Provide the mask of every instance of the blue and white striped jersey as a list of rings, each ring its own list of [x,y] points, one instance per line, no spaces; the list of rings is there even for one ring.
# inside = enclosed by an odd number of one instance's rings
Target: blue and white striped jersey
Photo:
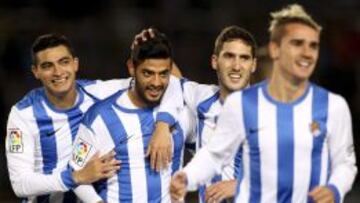
[[[322,88],[310,83],[304,95],[292,103],[282,103],[274,100],[267,92],[267,81],[238,92],[234,93],[226,99],[223,110],[220,114],[215,134],[220,136],[216,136],[203,148],[196,154],[194,158],[184,169],[187,175],[189,187],[203,183],[217,172],[221,171],[221,167],[229,162],[240,146],[243,150],[242,158],[243,168],[242,174],[239,178],[239,184],[237,189],[236,202],[309,202],[308,194],[315,186],[326,185],[335,192],[336,202],[340,202],[346,193],[350,190],[357,172],[353,143],[351,117],[346,101],[340,96],[327,91]]]
[[[222,108],[222,101],[220,100],[220,96],[219,87],[215,85],[211,85],[199,84],[195,82],[189,81],[183,79],[181,80],[183,93],[183,98],[186,104],[191,110],[196,118],[197,123],[196,128],[196,151],[198,151],[201,147],[206,146],[210,139],[214,136],[214,132],[219,114]],[[219,181],[230,180],[236,179],[236,178],[241,170],[240,162],[241,164],[241,150],[237,156],[228,165],[224,166],[221,172],[214,176],[211,180],[206,183],[206,185],[210,185]],[[198,188],[199,192],[199,197],[201,202],[205,202],[205,192],[207,186],[203,185]]]
[[[61,171],[67,168],[68,161],[70,160],[72,149],[72,144],[76,134],[84,112],[97,100],[107,97],[119,90],[128,87],[130,83],[130,79],[123,79],[123,80],[95,81],[88,81],[78,80],[76,86],[78,93],[76,104],[71,108],[63,110],[55,108],[48,100],[46,96],[43,88],[34,89],[27,94],[23,99],[13,106],[9,115],[7,128],[6,147],[6,153],[11,184],[16,194],[20,197],[27,197],[28,202],[74,202],[75,200],[73,192],[68,192],[63,195],[63,192],[68,190],[61,180]]]
[[[87,161],[97,152],[104,154],[113,149],[116,153],[116,158],[121,161],[121,167],[116,175],[108,179],[98,182],[95,186],[99,194],[105,202],[170,202],[169,187],[171,175],[180,168],[182,164],[183,146],[186,139],[186,135],[191,131],[193,122],[188,119],[187,111],[182,111],[178,117],[179,120],[172,129],[173,143],[173,158],[171,163],[167,169],[163,170],[159,173],[151,169],[149,159],[145,154],[155,126],[155,121],[158,111],[158,107],[152,108],[139,108],[135,107],[128,96],[128,91],[120,91],[107,99],[97,103],[85,114],[83,121],[80,126],[76,140],[72,158],[70,165],[76,170],[84,166]]]

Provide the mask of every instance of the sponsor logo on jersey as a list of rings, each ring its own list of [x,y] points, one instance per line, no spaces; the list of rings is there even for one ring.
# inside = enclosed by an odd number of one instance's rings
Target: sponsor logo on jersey
[[[73,154],[73,160],[75,163],[76,164],[81,167],[82,166],[83,166],[86,159],[92,147],[92,145],[86,142],[80,138],[76,142]]]
[[[9,151],[13,153],[23,153],[23,148],[24,148],[23,144],[22,135],[22,131],[19,129],[8,129],[8,135],[10,139],[10,146]]]

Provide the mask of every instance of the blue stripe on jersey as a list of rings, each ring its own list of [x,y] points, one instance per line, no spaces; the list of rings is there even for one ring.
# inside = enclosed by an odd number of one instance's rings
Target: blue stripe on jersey
[[[277,158],[278,162],[277,167],[278,167],[277,186],[278,187],[277,194],[277,198],[278,202],[291,202],[293,186],[294,156],[294,140],[293,105],[283,105],[279,104],[276,109],[277,117]]]
[[[179,170],[181,162],[182,156],[183,147],[184,143],[184,134],[183,130],[179,124],[177,122],[174,127],[174,129],[172,133],[173,139],[173,147],[174,153],[173,151],[172,166],[172,175],[178,170]]]
[[[157,172],[151,169],[149,160],[147,158],[145,161],[145,166],[146,176],[147,186],[148,202],[161,202],[161,181],[160,174]],[[151,109],[145,109],[137,114],[140,120],[141,128],[141,129],[143,136],[144,154],[146,153],[148,146],[154,130],[154,126],[155,124],[153,114],[153,110]]]
[[[324,142],[326,135],[326,128],[328,108],[328,93],[324,90],[316,86],[313,86],[312,114],[312,122],[313,126],[312,131],[315,131],[313,135],[313,145],[311,159],[311,176],[309,190],[310,191],[315,187],[319,185],[320,183],[322,156],[322,151]],[[327,166],[322,166],[325,167]]]
[[[235,179],[240,180],[242,179],[243,173],[242,156],[243,152],[243,148],[240,146],[235,156],[234,163],[234,172],[233,177],[234,175]]]
[[[200,149],[202,146],[202,133],[204,126],[204,122],[206,118],[205,114],[209,111],[212,105],[219,99],[221,93],[217,92],[215,94],[210,97],[199,104],[197,108],[198,126],[197,124],[198,135],[197,139],[199,144],[198,145]],[[200,200],[201,202],[205,202],[205,193],[206,187],[205,185],[201,185],[200,187],[199,185],[199,192]]]
[[[219,92],[216,92],[215,94],[202,102],[198,105],[197,110],[197,114],[199,121],[198,126],[198,135],[199,147],[202,147],[202,133],[204,126],[204,120],[206,119],[205,115],[209,110],[213,103],[214,103],[218,100],[220,96]]]
[[[51,174],[53,169],[56,167],[58,157],[57,156],[57,151],[56,138],[52,120],[47,114],[43,105],[41,102],[36,102],[33,106],[33,111],[35,119],[36,117],[36,122],[39,130],[41,150],[43,159],[43,170],[44,174]]]
[[[127,134],[124,127],[118,117],[114,110],[110,107],[100,112],[101,117],[110,133],[114,143],[116,155],[115,158],[121,161],[121,168],[117,174],[118,178],[119,186],[119,202],[132,202],[132,198],[131,179],[130,170],[129,157],[127,145]],[[105,181],[99,183],[101,188],[100,195],[106,203],[107,197],[107,189],[106,185],[104,185],[108,183]]]
[[[77,84],[85,87],[86,86],[96,84],[96,80],[91,80],[83,79],[79,79],[81,80],[76,80]]]
[[[258,88],[251,88],[243,91],[242,102],[243,116],[244,120],[244,124],[246,131],[249,148],[250,162],[250,171],[249,169],[250,177],[250,203],[260,202],[261,198],[261,169],[260,162],[261,158],[259,148],[258,128],[259,130],[258,121]]]
[[[78,104],[76,107],[76,108],[70,110],[72,111],[66,111],[65,114],[66,114],[68,118],[68,122],[71,130],[72,140],[73,142],[75,138],[82,119],[83,117],[83,113],[80,109]],[[81,104],[82,104],[84,99],[84,95],[83,90],[82,92],[80,88],[78,92],[79,96],[79,101],[76,103]]]

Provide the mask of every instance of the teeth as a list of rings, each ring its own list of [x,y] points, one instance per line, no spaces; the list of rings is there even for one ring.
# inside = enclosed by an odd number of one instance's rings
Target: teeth
[[[306,61],[299,61],[298,64],[303,67],[307,67],[310,66],[310,62]]]
[[[55,83],[60,83],[65,82],[66,78],[60,78],[58,79],[53,79],[52,82]]]
[[[241,77],[241,75],[240,74],[236,74],[232,73],[233,74],[229,74],[230,78],[235,79],[240,79]]]

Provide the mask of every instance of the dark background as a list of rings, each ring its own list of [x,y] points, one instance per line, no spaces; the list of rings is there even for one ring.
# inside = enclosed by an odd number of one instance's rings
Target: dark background
[[[23,96],[29,90],[41,84],[33,78],[30,69],[31,65],[30,48],[32,42],[39,35],[52,32],[64,34],[73,42],[76,52],[80,59],[80,78],[97,79],[107,79],[127,76],[125,62],[129,55],[129,48],[134,35],[139,32],[145,27],[154,26],[166,33],[172,42],[175,52],[175,58],[184,75],[190,79],[205,83],[216,83],[216,74],[210,67],[210,58],[216,36],[226,26],[234,24],[245,28],[253,33],[258,42],[259,46],[265,46],[268,40],[268,31],[269,13],[295,1],[265,1],[255,0],[251,1],[229,0],[132,0],[103,0],[99,1],[71,0],[0,0],[0,114],[1,130],[3,137],[1,141],[0,172],[0,202],[11,202],[16,201],[9,184],[4,153],[4,141],[7,116],[11,106]],[[360,142],[359,134],[360,96],[360,1],[354,0],[328,1],[324,0],[297,1],[303,5],[324,28],[322,32],[320,58],[313,80],[334,92],[343,95],[349,103],[353,118],[354,137],[356,150],[359,158]],[[358,179],[352,191],[345,202],[360,202],[360,188]],[[260,77],[271,68],[268,63],[261,63],[256,74]]]

